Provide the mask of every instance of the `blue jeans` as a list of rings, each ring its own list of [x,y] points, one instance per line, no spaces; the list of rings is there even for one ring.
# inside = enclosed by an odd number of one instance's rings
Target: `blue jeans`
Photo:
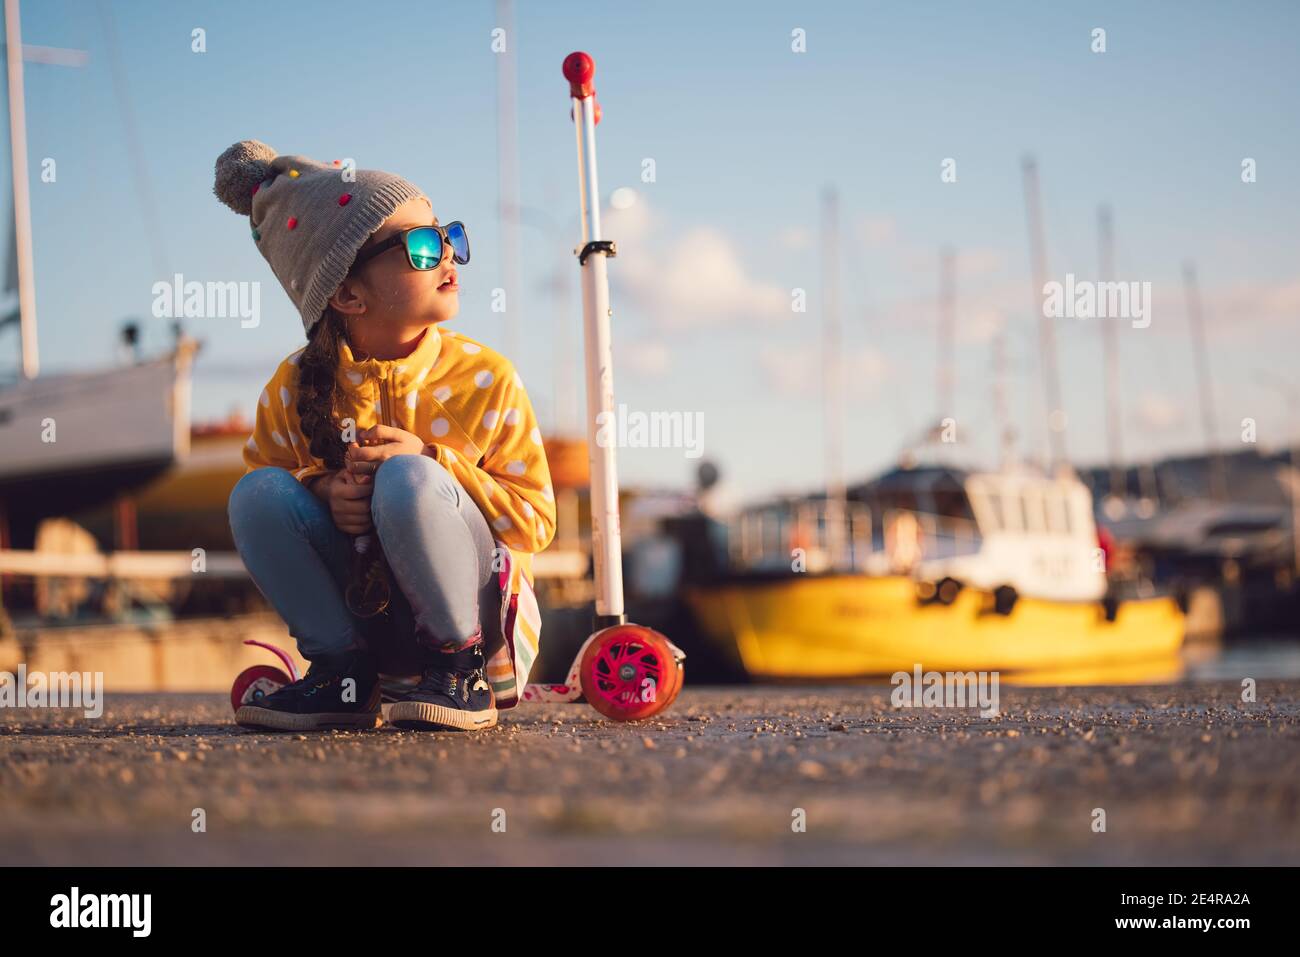
[[[285,621],[305,659],[366,647],[379,654],[381,671],[396,674],[417,673],[424,649],[459,646],[481,633],[489,653],[499,630],[500,591],[493,565],[495,543],[482,512],[453,476],[430,456],[405,454],[390,458],[376,471],[371,502],[371,520],[392,574],[394,587],[389,612],[368,620],[352,615],[344,600],[354,537],[337,529],[327,505],[285,469],[264,466],[242,476],[232,491],[227,509],[235,545],[256,586]]]

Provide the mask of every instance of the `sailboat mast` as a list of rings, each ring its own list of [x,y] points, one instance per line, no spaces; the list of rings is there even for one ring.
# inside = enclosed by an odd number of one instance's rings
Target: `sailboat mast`
[[[1000,469],[1008,469],[1014,464],[1014,434],[1009,421],[1006,398],[1006,359],[1005,350],[1006,342],[1004,333],[998,333],[992,342],[993,387],[992,391],[994,414],[997,430],[999,456],[998,465]]]
[[[1226,497],[1226,476],[1224,459],[1217,441],[1217,424],[1215,416],[1212,385],[1207,350],[1204,320],[1194,264],[1189,261],[1184,264],[1183,277],[1189,321],[1197,370],[1198,396],[1207,449],[1210,460],[1210,489],[1212,498],[1222,502]]]
[[[512,0],[498,0],[496,7],[497,22],[504,31],[506,48],[496,56],[498,195],[498,209],[503,283],[507,291],[504,319],[504,351],[509,355],[518,355],[518,335],[521,327],[520,312],[524,304],[520,274],[519,236],[520,206],[519,196],[517,102],[517,60],[519,48],[515,29],[514,6]]]
[[[21,36],[19,0],[5,0],[7,67],[16,250],[19,286],[21,357],[21,371],[24,378],[33,380],[39,372],[34,273],[31,226],[23,77],[23,50]]]
[[[940,254],[940,291],[938,337],[938,377],[936,394],[939,402],[939,423],[945,418],[955,415],[954,404],[955,379],[953,360],[953,344],[955,321],[955,253],[951,247],[945,247]]]
[[[823,307],[823,359],[826,496],[827,501],[826,520],[828,557],[833,566],[843,558],[844,524],[846,513],[846,493],[842,472],[843,393],[841,337],[838,296],[838,195],[833,187],[827,187],[822,196],[822,235],[821,276]]]
[[[1039,332],[1040,361],[1045,395],[1051,466],[1052,472],[1068,462],[1065,438],[1066,419],[1062,406],[1056,348],[1054,319],[1043,315],[1043,291],[1048,275],[1045,235],[1041,208],[1037,165],[1033,157],[1025,156],[1022,168],[1027,217],[1030,240],[1033,289],[1033,315],[1037,317]]]
[[[1110,461],[1108,491],[1111,496],[1126,497],[1127,474],[1122,465],[1122,445],[1117,334],[1115,322],[1102,320],[1099,325],[1102,331],[1103,341],[1108,456]],[[1102,205],[1098,210],[1100,280],[1105,284],[1114,281],[1114,237],[1112,212],[1108,206]]]

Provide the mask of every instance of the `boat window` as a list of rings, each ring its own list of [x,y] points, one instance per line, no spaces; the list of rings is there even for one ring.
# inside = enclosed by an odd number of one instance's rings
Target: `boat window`
[[[1060,494],[1048,493],[1045,497],[1045,503],[1047,515],[1047,529],[1054,534],[1068,534],[1069,524],[1066,515],[1066,502]]]
[[[1031,532],[1043,532],[1048,528],[1046,519],[1043,494],[1037,489],[1027,489],[1024,498],[1025,530]]]
[[[998,531],[1006,528],[1006,517],[1004,513],[1002,496],[997,491],[990,491],[985,496],[991,521],[991,530]]]
[[[945,517],[970,520],[974,518],[967,495],[963,488],[934,488],[933,493],[934,506],[936,514]]]

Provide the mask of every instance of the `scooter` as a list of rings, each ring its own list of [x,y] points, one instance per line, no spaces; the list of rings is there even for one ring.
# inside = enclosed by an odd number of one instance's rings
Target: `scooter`
[[[520,701],[548,703],[586,701],[607,718],[624,721],[644,720],[665,711],[673,702],[683,686],[685,653],[666,637],[653,629],[627,622],[624,606],[617,478],[613,445],[597,442],[597,422],[608,420],[614,410],[607,259],[616,255],[615,243],[601,237],[595,134],[601,111],[595,97],[593,60],[587,53],[575,52],[566,57],[561,70],[569,85],[576,132],[583,245],[575,250],[582,277],[587,404],[588,445],[590,458],[592,547],[596,598],[594,630],[579,650],[563,684],[527,684]],[[235,712],[299,678],[294,661],[284,650],[264,642],[249,639],[243,643],[268,649],[286,668],[258,664],[243,671],[232,685],[231,702]]]

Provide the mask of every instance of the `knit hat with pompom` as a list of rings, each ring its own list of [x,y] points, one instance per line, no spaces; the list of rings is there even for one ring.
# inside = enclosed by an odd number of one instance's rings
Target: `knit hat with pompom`
[[[383,171],[353,170],[336,161],[330,166],[296,155],[277,155],[271,147],[257,140],[243,140],[224,151],[216,160],[214,194],[235,212],[250,217],[251,237],[299,311],[308,335],[350,268],[359,249],[399,206],[414,198],[427,198],[423,192],[405,179]]]

